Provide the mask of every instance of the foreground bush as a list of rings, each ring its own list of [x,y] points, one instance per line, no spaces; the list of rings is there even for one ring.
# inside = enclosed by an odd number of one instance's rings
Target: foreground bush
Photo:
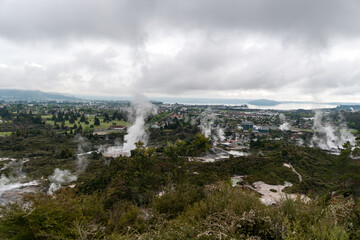
[[[33,196],[27,200],[32,204],[29,206],[23,206],[16,204],[11,205],[1,209],[0,228],[0,233],[1,239],[88,239],[92,237],[99,237],[103,236],[101,225],[99,223],[104,216],[104,212],[96,197],[78,198],[73,194],[69,192],[64,192],[59,194],[55,197],[43,195]]]
[[[309,204],[302,203],[301,201],[294,201],[289,199],[278,205],[274,206],[264,206],[258,199],[258,195],[252,192],[239,188],[233,188],[225,184],[220,184],[207,189],[205,198],[189,207],[185,212],[173,220],[159,222],[154,226],[152,231],[138,235],[127,235],[126,238],[137,239],[335,239],[358,239],[358,235],[355,234],[354,225],[350,224],[354,211],[353,201],[339,198],[331,201],[325,205],[323,201],[317,200]]]
[[[40,195],[30,198],[31,206],[21,207],[15,204],[1,209],[0,228],[0,239],[292,239],[359,239],[359,205],[351,198],[345,198],[341,196],[334,196],[330,198],[319,198],[307,204],[302,202],[288,199],[277,205],[265,206],[259,200],[259,194],[240,187],[232,187],[227,183],[219,183],[201,188],[187,185],[171,188],[160,197],[156,197],[151,205],[146,208],[141,208],[133,203],[126,201],[117,201],[111,209],[104,208],[104,198],[100,195],[76,195],[70,191],[62,191],[54,197]]]

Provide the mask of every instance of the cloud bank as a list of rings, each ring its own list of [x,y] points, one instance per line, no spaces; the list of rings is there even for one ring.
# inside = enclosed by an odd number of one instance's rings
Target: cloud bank
[[[360,64],[360,15],[360,3],[354,0],[338,1],[333,0],[305,1],[262,0],[258,1],[232,0],[217,1],[213,0],[180,1],[168,0],[151,0],[147,1],[131,0],[108,0],[50,1],[0,0],[0,88],[37,89],[75,94],[112,95],[127,95],[132,89],[139,89],[144,93],[154,96],[167,96],[171,95],[191,97],[270,98],[279,100],[360,101],[360,74],[358,68]]]

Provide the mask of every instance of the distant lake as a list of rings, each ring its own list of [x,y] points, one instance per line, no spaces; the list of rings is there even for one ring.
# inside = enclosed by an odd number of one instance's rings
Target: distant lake
[[[215,105],[234,106],[238,106],[246,104],[250,109],[262,109],[285,110],[290,110],[303,109],[307,110],[316,109],[330,108],[334,108],[338,105],[333,104],[319,103],[282,103],[277,105],[271,106],[259,106],[248,104],[246,100],[219,99],[219,101],[216,99],[183,99],[177,98],[179,99],[173,99],[169,98],[167,99],[161,99],[164,103],[175,104],[175,103],[189,105]]]
[[[292,110],[303,109],[307,110],[316,109],[330,108],[334,108],[338,105],[325,104],[319,103],[283,103],[273,106],[258,106],[247,104],[250,109],[265,109],[284,110]]]

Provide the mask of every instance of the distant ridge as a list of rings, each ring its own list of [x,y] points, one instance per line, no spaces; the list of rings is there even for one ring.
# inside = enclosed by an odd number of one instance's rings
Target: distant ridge
[[[6,89],[0,89],[0,100],[11,101],[80,101],[80,99],[73,96],[57,93],[50,93],[44,92],[37,90],[28,90]]]
[[[258,106],[275,106],[280,104],[282,103],[277,101],[265,99],[261,99],[257,100],[250,101],[247,103],[253,105]]]

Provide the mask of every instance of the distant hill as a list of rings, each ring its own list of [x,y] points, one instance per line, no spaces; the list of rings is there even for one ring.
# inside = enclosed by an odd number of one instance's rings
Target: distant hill
[[[27,90],[5,89],[0,89],[0,100],[13,101],[79,101],[80,99],[73,96],[57,93],[50,93],[44,92],[37,90]]]
[[[275,106],[281,104],[281,102],[279,102],[272,100],[264,99],[260,99],[258,100],[254,100],[247,103],[249,104],[259,106]]]

